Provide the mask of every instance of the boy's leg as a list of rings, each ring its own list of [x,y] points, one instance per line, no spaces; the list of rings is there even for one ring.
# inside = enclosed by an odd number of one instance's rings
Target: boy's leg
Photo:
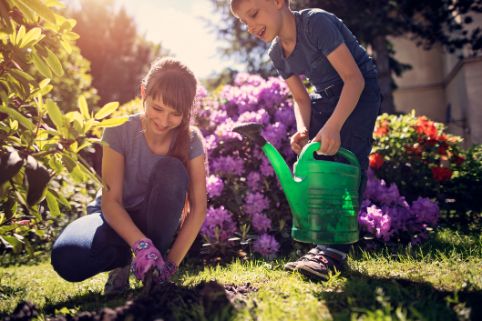
[[[380,97],[378,85],[375,79],[367,79],[364,91],[355,109],[345,123],[341,131],[341,146],[353,152],[357,157],[360,163],[361,173],[361,180],[359,190],[359,205],[361,203],[366,185],[367,177],[366,173],[368,166],[368,157],[371,151],[372,137],[375,122],[379,112],[380,102]],[[285,268],[289,270],[297,270],[311,277],[322,279],[326,279],[328,272],[335,269],[340,270],[344,267],[346,260],[346,255],[351,245],[328,245],[320,244],[311,250],[297,261],[288,263]],[[335,97],[313,102],[312,107],[312,114],[310,126],[309,138],[312,139],[324,125],[331,115],[339,98]],[[322,157],[321,158],[333,159],[334,157]]]
[[[82,281],[101,272],[108,271],[129,264],[131,257],[131,252],[128,245],[104,220],[100,211],[98,212],[84,216],[70,223],[62,232],[55,242],[52,249],[51,256],[51,262],[54,268],[60,276],[69,281],[74,282]]]

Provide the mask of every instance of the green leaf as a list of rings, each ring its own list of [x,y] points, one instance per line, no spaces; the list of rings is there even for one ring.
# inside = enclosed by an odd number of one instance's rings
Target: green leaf
[[[48,48],[46,48],[48,55],[46,61],[48,65],[54,73],[56,75],[60,77],[63,76],[64,72],[62,65],[60,61],[56,55]]]
[[[105,104],[94,116],[95,119],[99,120],[104,118],[109,115],[116,110],[119,106],[119,102],[112,102]]]
[[[38,0],[14,0],[17,2],[21,3],[25,6],[29,8],[34,12],[47,21],[53,24],[56,22],[54,13],[45,5],[40,1]]]
[[[38,43],[38,42],[44,38],[44,35],[42,35],[41,29],[37,27],[30,29],[29,31],[21,40],[19,44],[19,48],[29,47],[33,46]]]
[[[47,205],[50,211],[50,213],[52,216],[53,217],[58,217],[61,215],[59,207],[59,205],[55,196],[49,191],[46,192],[46,197]]]
[[[15,42],[14,44],[19,47],[22,41],[22,39],[25,35],[26,31],[25,26],[22,25],[19,29],[17,33],[15,38]]]
[[[52,73],[47,63],[35,52],[31,54],[32,61],[37,70],[45,77],[51,79],[52,77]]]
[[[63,126],[63,116],[61,111],[55,102],[50,99],[49,98],[46,102],[47,114],[48,112],[49,117],[52,121],[58,130],[60,130]]]
[[[6,113],[11,117],[19,122],[23,126],[31,131],[35,130],[35,125],[26,117],[24,116],[19,112],[11,108],[3,106],[0,106],[0,112]]]
[[[126,117],[121,117],[108,119],[101,121],[98,125],[97,123],[97,127],[113,127],[118,126],[124,123],[128,120],[128,119],[127,115]]]
[[[82,115],[86,120],[90,118],[88,107],[86,99],[84,95],[80,95],[78,98],[78,103],[79,109]]]

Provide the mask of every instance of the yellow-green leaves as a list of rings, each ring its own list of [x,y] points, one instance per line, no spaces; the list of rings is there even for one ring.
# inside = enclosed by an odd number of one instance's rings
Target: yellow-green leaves
[[[12,2],[16,3],[24,5],[22,6],[28,8],[35,13],[47,21],[53,24],[55,24],[55,16],[53,12],[44,4],[39,0],[15,0]]]
[[[112,113],[118,108],[119,104],[118,102],[110,102],[103,106],[94,116],[94,118],[98,120],[102,119],[106,117]]]
[[[60,131],[63,125],[63,117],[62,113],[56,103],[50,99],[49,98],[46,102],[46,106],[48,115],[50,119],[51,119],[55,126]]]
[[[84,95],[80,95],[78,98],[78,106],[82,116],[86,120],[90,118],[89,113],[88,107],[86,99]]]
[[[127,115],[126,117],[120,117],[108,119],[104,120],[100,122],[99,127],[113,127],[118,126],[122,124],[128,120],[128,119]]]
[[[49,67],[54,73],[55,75],[59,77],[63,76],[64,73],[61,62],[60,61],[56,55],[48,48],[46,48],[48,55],[46,59],[46,61]]]

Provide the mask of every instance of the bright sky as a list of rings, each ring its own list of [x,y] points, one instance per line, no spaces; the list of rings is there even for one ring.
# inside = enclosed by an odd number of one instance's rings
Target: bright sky
[[[167,49],[190,67],[199,79],[204,78],[209,75],[218,73],[227,66],[236,67],[233,62],[221,57],[217,52],[221,42],[216,37],[215,32],[209,30],[203,18],[207,18],[214,23],[219,18],[215,14],[210,0],[115,0],[116,5],[123,5],[126,9],[128,14],[135,19],[139,33],[145,35],[146,39],[156,43],[161,43],[162,47]],[[72,0],[66,0],[65,2],[72,2]]]

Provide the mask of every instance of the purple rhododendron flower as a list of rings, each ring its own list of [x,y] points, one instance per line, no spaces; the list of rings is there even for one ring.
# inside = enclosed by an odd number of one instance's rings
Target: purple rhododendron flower
[[[264,233],[271,229],[271,219],[264,215],[259,213],[256,213],[252,215],[251,220],[252,225],[255,231],[259,233]]]
[[[418,223],[424,223],[431,227],[435,227],[438,221],[439,215],[439,207],[433,202],[426,198],[420,197],[412,203],[411,208],[412,212],[416,213],[415,218]]]
[[[261,165],[260,167],[260,171],[262,175],[267,177],[275,175],[274,174],[274,170],[271,164],[267,158],[263,156]]]
[[[259,172],[252,172],[248,174],[247,179],[247,185],[250,191],[254,192],[259,190],[261,186],[261,176]]]
[[[387,241],[390,239],[390,224],[391,220],[389,216],[385,214],[375,205],[371,205],[365,209],[361,212],[358,219],[360,226],[380,239]]]
[[[388,187],[385,182],[385,181],[381,180],[380,183],[381,188],[378,189],[378,195],[377,199],[383,204],[388,205],[393,204],[398,202],[400,198],[400,194],[398,188],[395,184],[390,184]]]
[[[259,238],[254,242],[253,246],[253,250],[258,253],[265,257],[270,257],[276,254],[281,246],[279,244],[274,237],[268,234],[263,234],[259,236]]]
[[[229,238],[233,236],[237,230],[236,225],[232,217],[232,214],[228,211],[222,206],[217,208],[210,207],[207,212],[205,220],[201,228],[201,234],[210,240],[211,242],[216,241],[225,241]]]
[[[216,197],[221,195],[224,188],[224,184],[222,180],[218,177],[214,175],[210,175],[207,179],[207,192],[209,197]]]
[[[257,213],[260,213],[265,210],[268,209],[269,205],[269,201],[263,194],[258,192],[252,193],[253,192],[248,192],[245,198],[244,211],[249,215],[253,215]]]
[[[243,174],[244,168],[244,161],[239,158],[231,156],[222,156],[210,162],[212,172],[218,174],[231,174],[239,176]]]
[[[269,118],[270,118],[266,111],[262,108],[261,110],[249,112],[245,112],[239,116],[238,120],[236,121],[239,123],[253,122],[265,125],[269,123]]]
[[[277,148],[280,148],[282,143],[287,137],[286,130],[286,126],[281,123],[277,122],[276,123],[268,125],[263,131],[263,135],[267,141]]]

